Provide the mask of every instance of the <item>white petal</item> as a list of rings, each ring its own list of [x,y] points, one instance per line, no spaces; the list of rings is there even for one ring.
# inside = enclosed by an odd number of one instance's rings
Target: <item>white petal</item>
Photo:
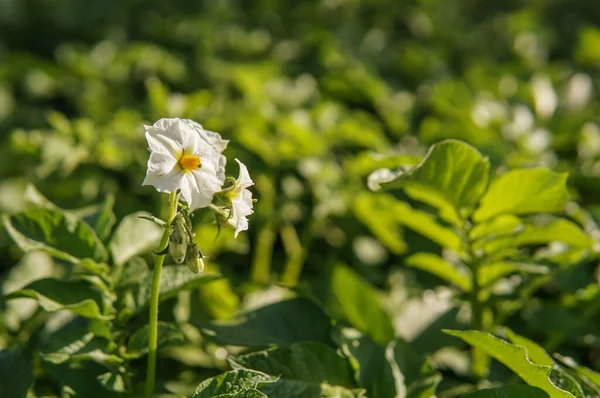
[[[221,154],[226,148],[229,142],[228,140],[224,140],[219,133],[211,131],[204,129],[202,125],[194,121],[186,119],[185,121],[188,125],[194,129],[201,138],[212,146]]]
[[[236,182],[236,187],[246,188],[250,186],[254,185],[254,183],[250,177],[246,166],[240,161],[236,158],[235,161],[239,164],[240,170],[239,176]]]
[[[170,193],[175,191],[180,188],[182,179],[184,173],[175,167],[171,171],[166,174],[160,174],[153,172],[149,169],[148,170],[144,181],[141,185],[151,185],[155,187],[158,192],[163,192]]]
[[[169,173],[176,166],[177,162],[175,158],[171,154],[160,152],[151,152],[147,165],[147,173],[162,175]]]

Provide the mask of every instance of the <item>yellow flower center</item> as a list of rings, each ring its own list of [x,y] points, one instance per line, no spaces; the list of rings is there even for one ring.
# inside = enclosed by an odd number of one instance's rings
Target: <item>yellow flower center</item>
[[[179,165],[182,170],[184,171],[188,171],[197,169],[201,167],[201,161],[199,157],[192,155],[183,155],[179,161]]]
[[[238,190],[234,189],[228,192],[227,193],[227,197],[230,199],[228,200],[232,200],[240,194],[240,192]]]

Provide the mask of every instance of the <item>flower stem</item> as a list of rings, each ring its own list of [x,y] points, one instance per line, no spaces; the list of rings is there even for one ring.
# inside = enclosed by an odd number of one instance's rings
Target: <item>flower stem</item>
[[[164,255],[156,255],[155,261],[150,300],[149,321],[148,357],[145,396],[147,398],[152,398],[155,382],[157,349],[158,327],[158,315],[159,293],[160,276],[164,259]],[[170,194],[169,207],[169,211],[167,220],[169,224],[173,219],[177,210],[178,195],[175,191]],[[167,247],[170,231],[170,227],[165,229],[159,245],[158,252],[162,252]]]

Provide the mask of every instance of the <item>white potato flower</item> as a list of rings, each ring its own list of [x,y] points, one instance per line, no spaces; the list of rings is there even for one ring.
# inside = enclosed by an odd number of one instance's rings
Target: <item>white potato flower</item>
[[[152,185],[160,192],[170,193],[180,189],[182,199],[186,201],[191,209],[206,207],[211,203],[214,193],[220,191],[225,179],[225,166],[226,160],[222,153],[227,145],[228,141],[222,139],[218,133],[206,130],[199,124],[190,120],[184,120],[176,118],[164,118],[159,120],[151,126],[145,126],[146,130],[145,135],[151,152],[147,167],[147,173],[143,185]]]
[[[231,226],[235,228],[234,237],[237,237],[240,231],[248,230],[248,221],[246,217],[253,213],[253,205],[252,192],[247,189],[247,188],[255,184],[250,177],[246,166],[237,159],[235,159],[240,167],[240,171],[238,179],[236,180],[234,188],[230,191],[227,194],[231,202],[231,208],[232,212],[227,222]]]

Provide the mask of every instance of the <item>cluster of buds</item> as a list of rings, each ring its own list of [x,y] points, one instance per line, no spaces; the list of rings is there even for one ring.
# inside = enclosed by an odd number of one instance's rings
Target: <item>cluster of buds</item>
[[[169,238],[168,252],[176,263],[180,264],[185,261],[187,266],[193,273],[198,273],[204,270],[204,257],[193,239],[192,225],[189,213],[186,208],[182,208],[176,215],[170,224],[171,232]]]

